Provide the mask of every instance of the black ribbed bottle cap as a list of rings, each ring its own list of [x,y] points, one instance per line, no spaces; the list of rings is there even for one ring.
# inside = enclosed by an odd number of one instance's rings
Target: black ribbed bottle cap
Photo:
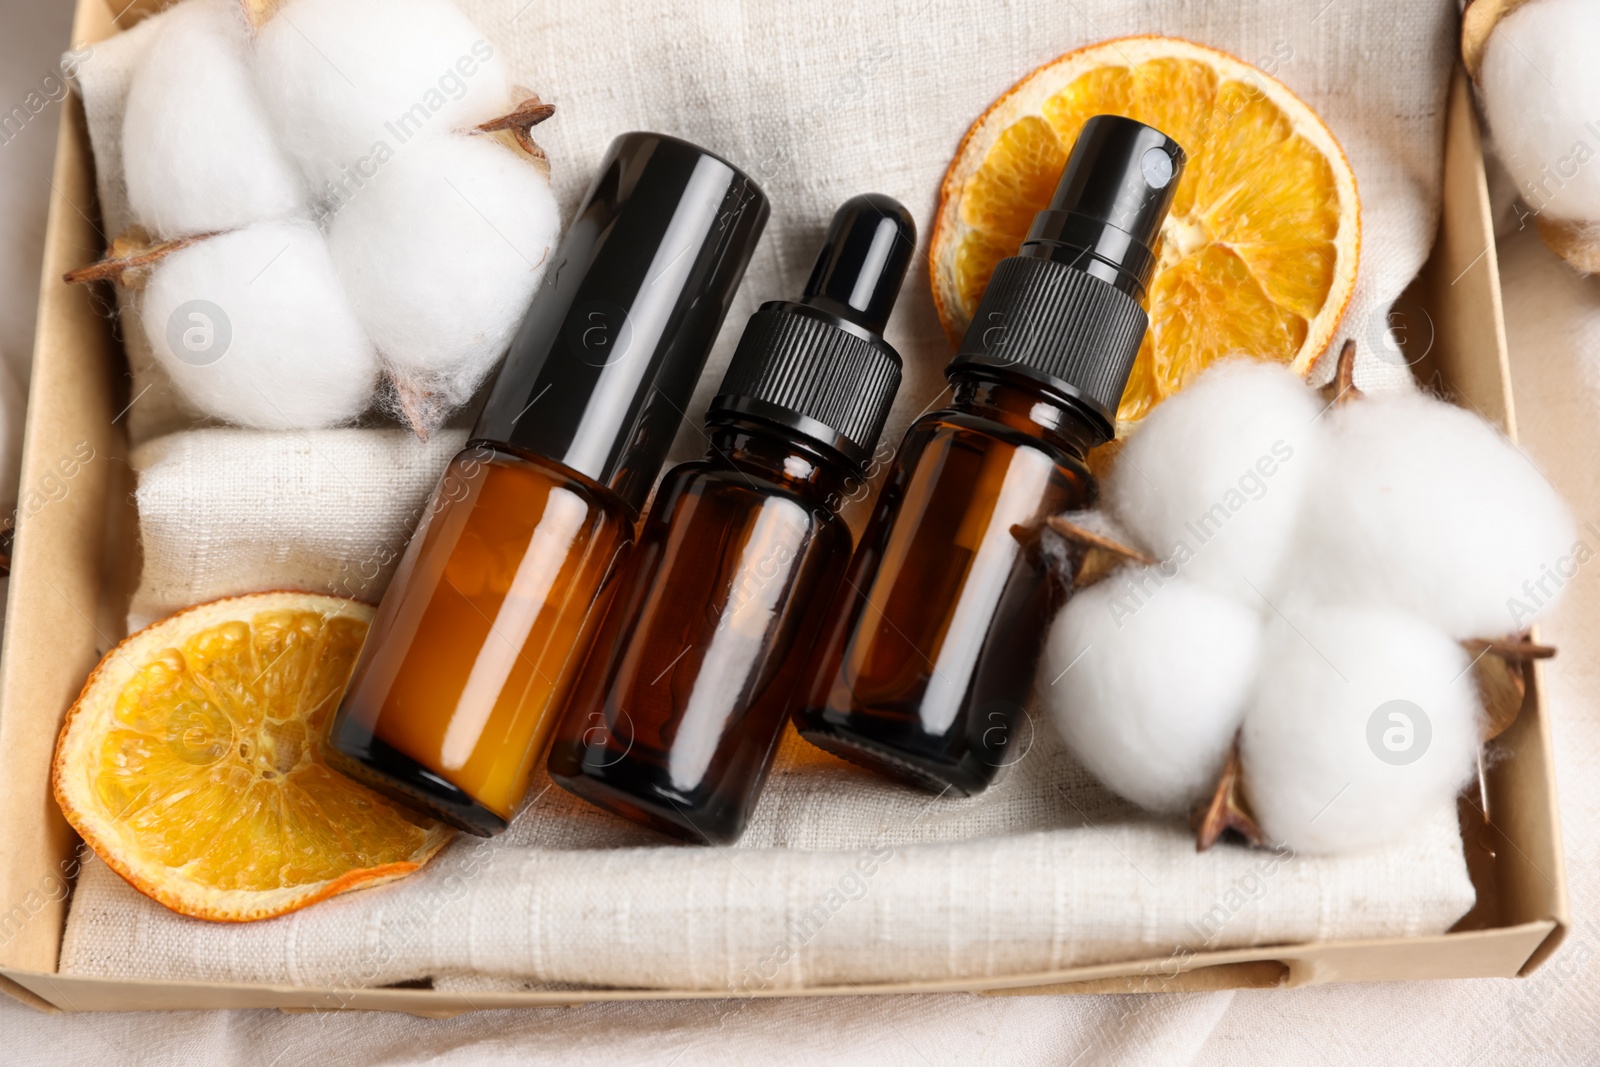
[[[551,459],[606,486],[637,512],[654,482],[769,213],[768,200],[753,180],[724,160],[688,142],[660,134],[635,131],[613,140],[595,181],[550,263],[470,439],[501,443]]]
[[[1186,163],[1185,151],[1163,132],[1131,119],[1104,114],[1089,119],[1076,141],[1049,208],[1039,213],[1018,253],[998,264],[957,355],[945,373],[984,368],[1029,379],[1081,407],[1106,440],[1114,435],[1116,411],[1148,323],[1141,302],[1156,264],[1155,245]]]
[[[708,425],[737,418],[753,418],[787,428],[839,453],[853,466],[863,466],[871,455],[886,420],[901,378],[901,358],[881,337],[916,245],[915,223],[906,208],[891,197],[864,193],[845,202],[836,212],[800,302],[776,301],[765,303],[750,320],[707,416]]]

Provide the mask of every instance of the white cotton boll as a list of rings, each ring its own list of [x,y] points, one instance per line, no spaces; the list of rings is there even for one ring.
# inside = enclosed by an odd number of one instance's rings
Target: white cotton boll
[[[159,260],[142,294],[140,309],[143,327],[155,356],[187,399],[209,415],[245,427],[265,429],[305,429],[330,427],[353,419],[368,407],[374,394],[377,371],[376,356],[347,301],[320,232],[312,222],[295,220],[262,223],[206,239]]]
[[[1158,406],[1126,442],[1107,481],[1104,497],[1107,508],[1158,559],[1171,562],[1184,577],[1258,606],[1261,595],[1272,596],[1281,568],[1292,550],[1298,512],[1310,489],[1323,434],[1317,418],[1325,404],[1295,375],[1282,365],[1246,360],[1232,360],[1214,365],[1181,392]]]
[[[1194,582],[1164,576],[1157,567],[1126,567],[1076,594],[1059,614],[1047,637],[1037,689],[1064,741],[1079,761],[1109,789],[1151,811],[1185,813],[1213,791],[1252,692],[1259,665],[1263,621],[1257,612]]]
[[[1399,838],[1416,822],[1443,807],[1472,776],[1479,743],[1481,714],[1468,654],[1458,643],[1409,615],[1388,609],[1322,608],[1270,625],[1264,642],[1260,678],[1240,735],[1244,790],[1256,820],[1271,841],[1312,853],[1356,851]]]
[[[530,161],[491,139],[465,136],[409,147],[386,166],[333,216],[328,228],[328,245],[359,319],[376,344],[386,369],[415,394],[428,394],[430,411],[443,411],[465,403],[505,351],[532,298],[559,232],[559,211],[546,179]]]
[[[278,145],[257,95],[248,64],[248,28],[237,5],[227,0],[189,0],[173,9],[131,78],[121,132],[129,206],[134,218],[157,236],[170,237],[236,229],[254,222],[302,213],[307,202],[303,178]]]
[[[1494,27],[1485,49],[1480,81],[1490,129],[1500,157],[1516,180],[1519,193],[1533,210],[1557,219],[1600,221],[1600,150],[1589,124],[1597,118],[1593,108],[1600,95],[1600,9],[1590,0],[1538,0],[1515,9]]]
[[[1338,407],[1325,417],[1329,436],[1327,458],[1308,504],[1292,591],[1295,596],[1328,603],[1387,605],[1408,611],[1455,638],[1493,638],[1521,631],[1546,613],[1591,550],[1578,543],[1574,520],[1564,502],[1530,460],[1483,419],[1454,405],[1419,394],[1372,397]]]
[[[496,49],[449,0],[291,0],[259,30],[256,51],[256,79],[282,143],[307,174],[315,197],[340,201],[349,193],[348,187],[388,156],[406,151],[417,140],[446,135],[509,112],[513,104],[509,68]]]

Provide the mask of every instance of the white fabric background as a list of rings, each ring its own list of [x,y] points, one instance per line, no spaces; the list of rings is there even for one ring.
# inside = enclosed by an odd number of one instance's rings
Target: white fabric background
[[[1018,1063],[1586,1063],[1600,1044],[1595,909],[1600,890],[1596,861],[1600,846],[1600,715],[1600,648],[1591,622],[1600,608],[1600,583],[1586,570],[1544,634],[1564,649],[1548,674],[1576,926],[1565,947],[1539,974],[1524,982],[1486,981],[1162,997],[987,999],[963,996],[813,1002],[646,1005],[475,1015],[447,1022],[372,1016],[285,1016],[272,1012],[50,1018],[6,1002],[0,1008],[7,1058],[19,1062],[296,1062],[336,1048],[351,1063],[703,1062]],[[1600,283],[1575,278],[1533,241],[1516,237],[1502,251],[1523,440],[1587,522],[1600,517],[1600,476],[1593,433],[1600,420]],[[30,68],[46,70],[65,39],[64,5],[7,1],[0,9],[6,51],[31,41],[31,59],[5,63],[7,100],[20,96]],[[0,148],[7,212],[42,212],[51,128],[43,136]],[[27,276],[38,255],[37,238],[5,246],[6,277]],[[3,293],[6,325],[31,318],[33,292],[25,285]]]

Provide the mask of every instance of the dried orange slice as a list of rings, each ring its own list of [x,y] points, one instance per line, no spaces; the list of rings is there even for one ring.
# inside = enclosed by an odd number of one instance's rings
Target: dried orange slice
[[[1240,354],[1280,361],[1304,375],[1331,341],[1354,287],[1360,240],[1359,204],[1354,174],[1332,134],[1313,111],[1265,72],[1221,52],[1178,39],[1146,36],[1109,40],[1068,54],[1030,74],[993,105],[969,130],[945,176],[930,252],[933,293],[943,325],[955,344],[963,336],[998,260],[1016,252],[1036,213],[1047,205],[1073,144],[1087,119],[1103,112],[1131,117],[1161,129],[1184,147],[1190,159],[1161,237],[1158,265],[1148,291],[1151,325],[1118,412],[1122,431],[1218,357]]]
[[[450,832],[333,771],[322,760],[320,747],[372,620],[371,607],[329,596],[290,592],[271,592],[219,600],[183,611],[127,638],[103,658],[65,719],[53,765],[54,794],[66,818],[101,858],[138,890],[181,914],[217,921],[248,921],[283,914],[332,895],[403,876],[419,868],[450,838]]]

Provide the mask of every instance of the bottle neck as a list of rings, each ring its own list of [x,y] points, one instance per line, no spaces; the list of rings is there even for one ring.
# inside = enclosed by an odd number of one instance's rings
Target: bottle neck
[[[949,377],[955,395],[950,407],[954,410],[1000,423],[1012,431],[1032,437],[1051,447],[1083,461],[1090,449],[1103,441],[1104,437],[1096,422],[1076,404],[1058,397],[1036,386],[1007,380],[1003,371],[974,366],[959,369]]]
[[[1062,211],[1046,210],[1037,215],[1027,237],[1017,254],[1023,257],[1050,260],[1084,272],[1109,284],[1142,305],[1146,304],[1148,280],[1154,268],[1155,258],[1150,249],[1125,231],[1109,223]]]
[[[836,511],[857,475],[842,458],[804,439],[763,423],[730,418],[707,427],[712,446],[707,454],[708,461],[723,467],[741,471],[776,483],[832,511]]]

